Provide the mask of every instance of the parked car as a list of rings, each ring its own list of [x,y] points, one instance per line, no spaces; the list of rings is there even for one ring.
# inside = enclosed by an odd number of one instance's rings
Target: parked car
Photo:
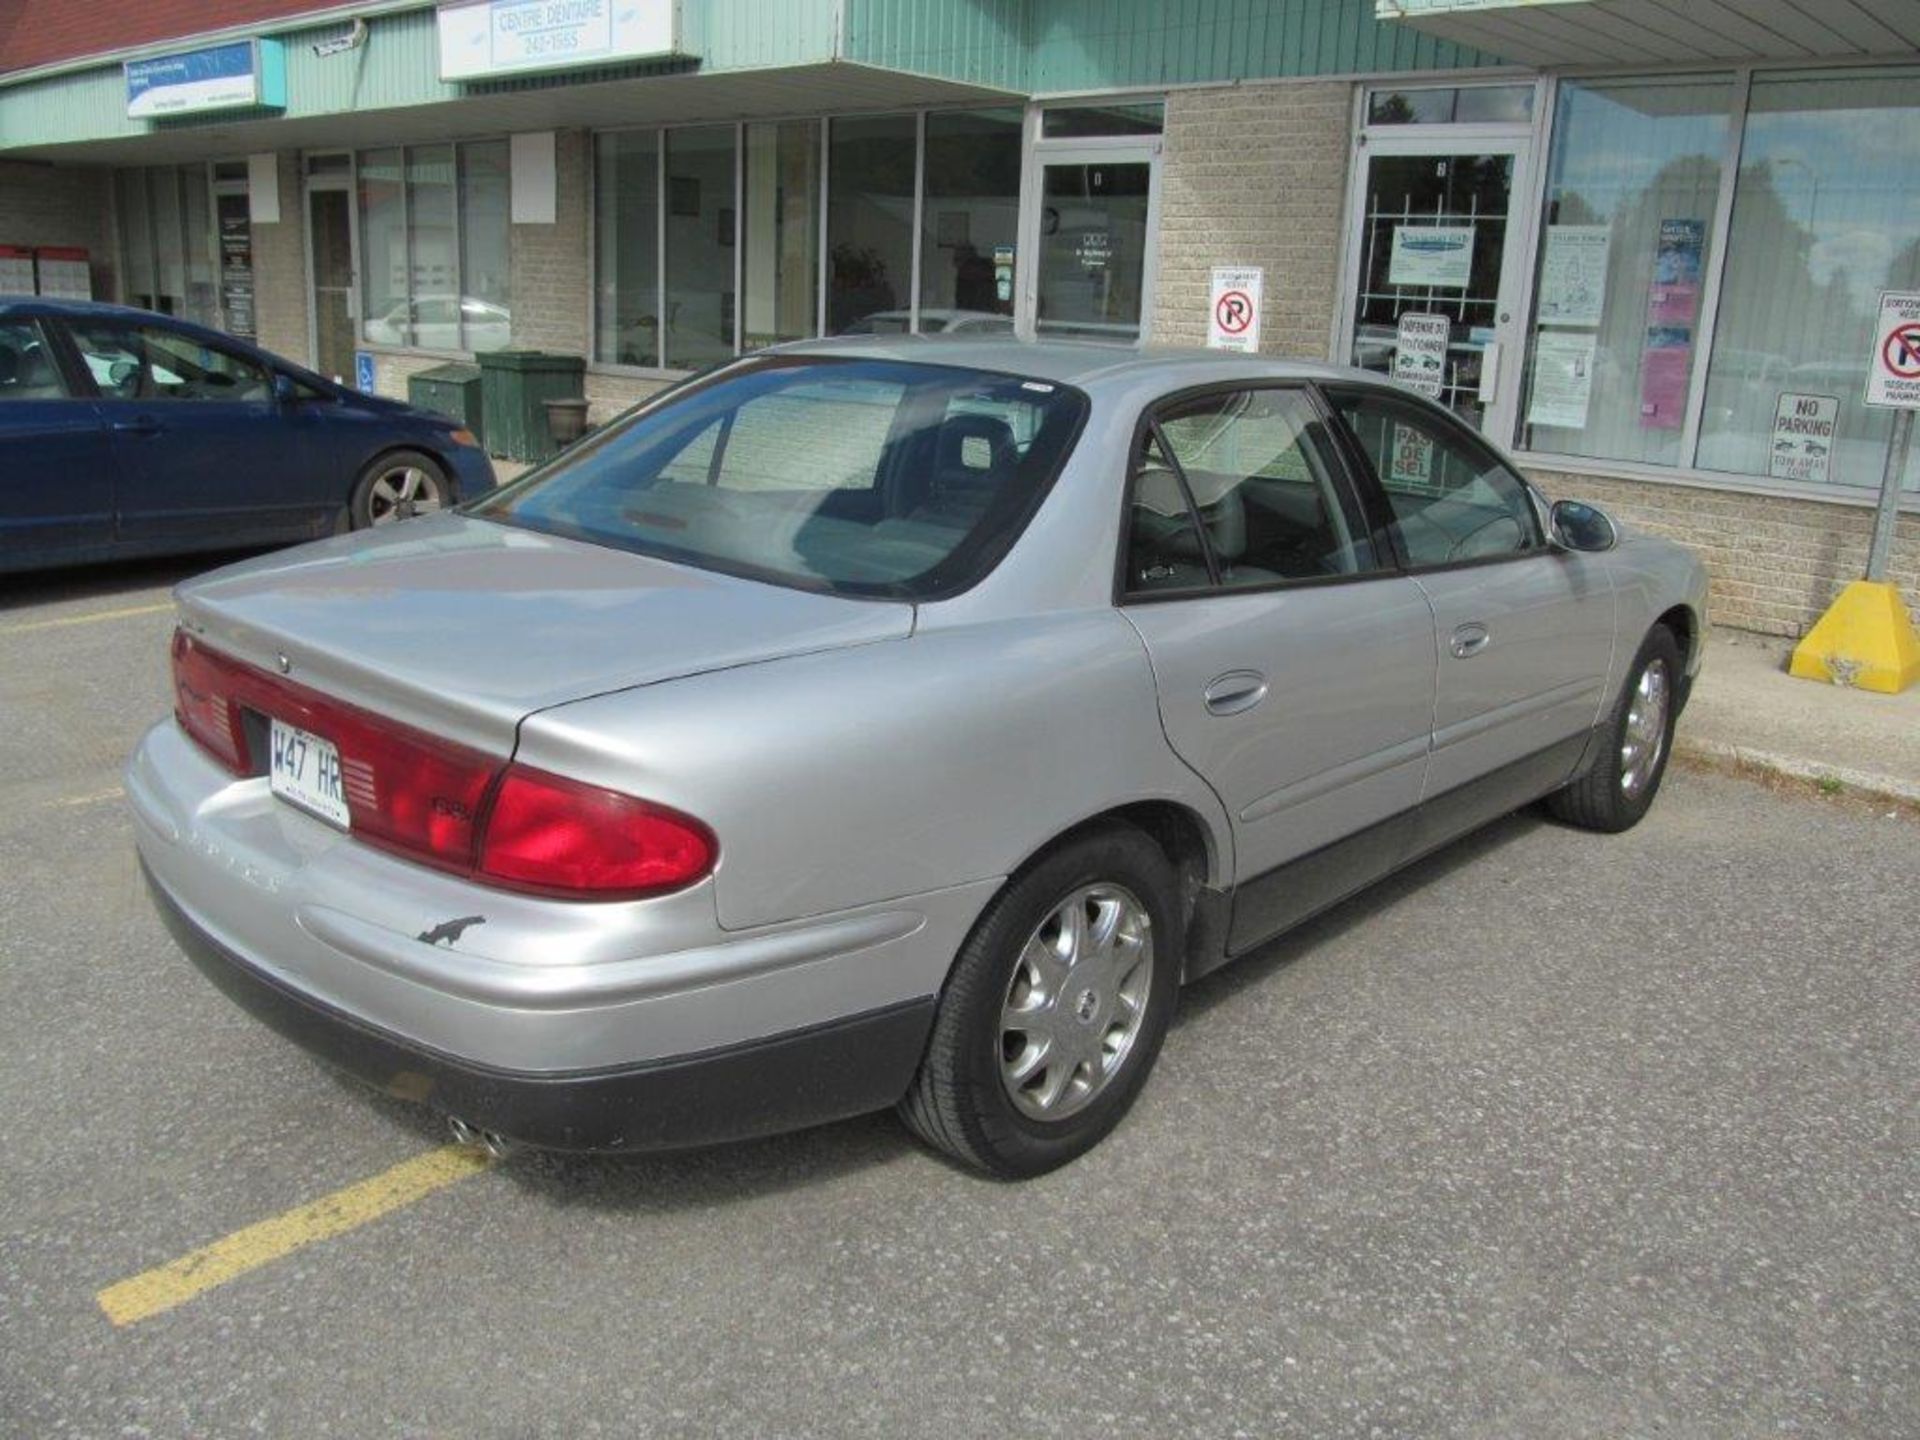
[[[1706,576],[1691,554],[1568,500],[1549,506],[1498,453],[1444,410],[1372,374],[1220,352],[1139,352],[1083,344],[903,337],[810,343],[739,360],[634,411],[545,467],[462,511],[240,564],[182,586],[173,655],[177,711],[141,742],[125,776],[140,854],[160,913],[200,968],[268,1023],[364,1077],[452,1116],[458,1132],[579,1150],[659,1147],[760,1134],[897,1104],[912,1130],[961,1161],[1003,1176],[1033,1175],[1081,1154],[1119,1121],[1151,1069],[1181,986],[1454,837],[1541,796],[1567,821],[1611,832],[1631,827],[1653,802],[1704,636]]]
[[[1010,316],[988,311],[924,307],[919,314],[920,332],[927,334],[1011,334],[1014,322]],[[839,333],[843,335],[896,335],[910,332],[913,316],[908,309],[877,311],[861,317],[844,327]]]
[[[158,554],[303,540],[439,509],[493,487],[492,467],[472,435],[452,420],[353,391],[242,341],[182,320],[111,304],[0,297],[0,540],[0,572]]]

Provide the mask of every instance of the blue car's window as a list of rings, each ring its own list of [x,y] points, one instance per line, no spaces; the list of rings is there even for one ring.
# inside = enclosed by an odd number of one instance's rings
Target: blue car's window
[[[69,329],[100,395],[114,399],[258,402],[271,398],[271,379],[265,366],[220,346],[207,344],[192,335],[159,327],[75,321]]]
[[[63,398],[68,392],[38,326],[31,321],[0,321],[0,403],[12,400],[39,400]]]
[[[531,528],[782,583],[853,594],[923,599],[966,587],[998,561],[1020,531],[1066,456],[1085,413],[1084,396],[1060,384],[949,366],[807,357],[767,357],[730,367],[637,413],[523,480],[475,504],[470,513]]]

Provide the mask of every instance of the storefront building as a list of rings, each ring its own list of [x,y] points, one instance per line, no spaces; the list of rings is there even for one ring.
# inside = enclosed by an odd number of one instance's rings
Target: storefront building
[[[451,358],[509,346],[583,355],[596,421],[712,361],[787,339],[858,332],[990,330],[1197,345],[1220,339],[1218,268],[1258,270],[1258,304],[1242,318],[1262,352],[1361,364],[1414,382],[1511,449],[1551,494],[1577,493],[1702,549],[1714,573],[1716,620],[1796,636],[1862,567],[1892,426],[1861,401],[1879,292],[1920,285],[1920,0],[1200,0],[638,0],[384,0],[320,10],[286,0],[167,1],[91,32],[45,0],[23,0],[24,21],[0,43],[0,255],[84,251],[91,293],[205,320],[324,371],[404,397],[409,376]],[[1908,461],[1889,579],[1920,595],[1920,456]]]

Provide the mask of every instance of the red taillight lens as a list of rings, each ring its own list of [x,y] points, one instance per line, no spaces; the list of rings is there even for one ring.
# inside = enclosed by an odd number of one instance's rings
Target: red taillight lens
[[[232,772],[242,776],[259,772],[250,752],[247,715],[258,730],[275,718],[327,739],[338,747],[353,835],[421,862],[498,885],[559,898],[586,900],[632,899],[682,888],[713,872],[718,844],[701,822],[636,798],[499,759],[360,709],[206,648],[183,631],[176,631],[172,649],[177,718],[187,733]]]
[[[245,774],[252,770],[245,735],[235,700],[236,683],[244,668],[224,656],[200,646],[183,630],[176,629],[171,649],[177,720],[185,731],[219,761],[235,774]]]
[[[581,898],[635,898],[684,887],[711,873],[718,849],[709,830],[691,818],[622,794],[516,764],[508,767],[493,798],[476,867],[480,878],[538,893]]]

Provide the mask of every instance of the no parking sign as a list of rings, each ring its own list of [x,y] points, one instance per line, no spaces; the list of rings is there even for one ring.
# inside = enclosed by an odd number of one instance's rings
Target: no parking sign
[[[1209,306],[1208,347],[1254,352],[1258,351],[1263,270],[1258,267],[1214,267]]]
[[[1909,409],[1920,407],[1920,292],[1882,292],[1864,402],[1870,406]]]

